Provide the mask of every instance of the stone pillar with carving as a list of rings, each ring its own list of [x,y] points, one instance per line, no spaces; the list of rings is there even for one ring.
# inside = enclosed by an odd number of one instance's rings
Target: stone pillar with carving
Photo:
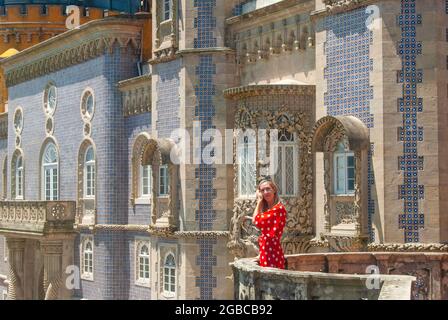
[[[62,284],[62,263],[63,245],[62,241],[42,241],[41,246],[43,254],[44,262],[44,280],[45,300],[56,300],[61,298],[60,291]]]
[[[25,243],[25,239],[7,238],[7,244],[9,253],[10,277],[10,281],[8,291],[8,300],[20,300],[24,299],[23,277],[24,273],[24,259]]]

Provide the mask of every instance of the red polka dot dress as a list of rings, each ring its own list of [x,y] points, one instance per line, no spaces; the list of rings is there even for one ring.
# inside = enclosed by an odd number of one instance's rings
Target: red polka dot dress
[[[280,202],[269,210],[263,213],[258,213],[255,217],[255,225],[262,231],[258,241],[259,242],[260,256],[260,266],[265,267],[270,267],[284,269],[285,267],[285,262],[283,252],[281,246],[281,239],[286,220],[287,213],[283,204]]]

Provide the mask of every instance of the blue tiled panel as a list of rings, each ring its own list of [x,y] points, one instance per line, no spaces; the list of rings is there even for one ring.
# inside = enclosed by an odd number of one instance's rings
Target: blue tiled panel
[[[157,96],[157,101],[156,105],[158,117],[156,123],[156,128],[159,138],[169,138],[173,130],[178,129],[180,125],[179,111],[180,107],[180,96],[179,92],[180,86],[180,80],[179,76],[181,65],[179,60],[175,60],[171,62],[159,64],[154,67],[154,73],[160,77],[156,84]]]
[[[326,58],[326,66],[324,72],[324,78],[327,82],[327,90],[324,94],[324,103],[328,115],[335,116],[339,115],[354,116],[360,119],[369,129],[374,127],[374,117],[371,113],[370,103],[373,99],[373,88],[370,84],[370,76],[373,69],[373,61],[370,57],[370,50],[373,43],[373,33],[365,26],[369,14],[365,12],[365,7],[350,12],[329,16],[324,19],[323,26],[327,31],[326,41],[323,46]],[[369,166],[368,175],[368,227],[371,239],[373,240],[372,222],[375,211],[375,202],[372,196],[372,186],[374,182],[372,159],[374,148],[372,143],[368,159]]]
[[[132,162],[131,162],[134,144],[136,139],[138,135],[144,132],[150,134],[151,130],[151,113],[146,113],[134,116],[126,118],[126,134],[128,142],[128,157],[129,161],[128,168],[129,175],[128,176],[128,199],[132,198],[131,197],[132,189]],[[135,208],[129,204],[128,213],[128,218],[127,220],[128,224],[133,224],[150,225],[150,205],[135,205]]]
[[[200,275],[196,279],[196,287],[200,287],[200,299],[207,300],[213,299],[213,288],[216,288],[217,284],[217,280],[216,276],[213,276],[213,266],[217,266],[217,257],[213,253],[213,246],[217,244],[217,240],[205,239],[201,239],[196,242],[199,246],[200,255],[196,257],[196,265],[200,266]]]
[[[327,92],[324,93],[324,102],[328,115],[350,115],[355,116],[364,122],[368,128],[372,128],[374,124],[373,116],[370,112],[370,101],[373,100],[373,88],[370,84],[370,74],[373,69],[373,59],[370,58],[370,47],[373,41],[373,33],[366,26],[366,21],[369,15],[365,12],[365,8],[361,8],[347,13],[330,16],[325,19],[324,26],[327,31],[327,37],[324,46],[327,64],[323,74],[327,82]]]
[[[195,120],[200,121],[201,127],[201,135],[207,130],[216,127],[212,124],[215,116],[215,106],[213,102],[216,92],[214,81],[216,73],[216,66],[211,55],[204,55],[199,57],[199,63],[195,71],[196,77],[198,80],[195,86],[195,93],[197,100],[197,104],[195,108]],[[195,176],[199,183],[197,187],[195,196],[199,204],[199,208],[196,212],[195,220],[199,222],[200,231],[213,230],[213,222],[216,217],[216,213],[213,202],[216,197],[216,189],[213,188],[213,182],[216,177],[216,169],[211,165],[203,164],[202,162],[195,170]],[[216,261],[217,257],[213,254],[213,247],[217,242],[209,239],[198,240],[200,254],[197,258],[196,263],[200,268],[200,273],[196,280],[196,286],[200,288],[200,299],[208,300],[213,299],[213,290],[216,286],[216,277],[213,276],[213,266],[216,266]],[[194,5],[198,11],[198,15],[195,19],[194,24],[197,34],[194,43],[194,48],[200,48],[215,47],[217,42],[214,36],[214,30],[216,27],[216,17],[213,16],[213,12],[216,5],[216,0],[195,0]],[[201,147],[201,152],[209,142],[202,142]]]
[[[403,171],[404,177],[404,184],[399,187],[399,199],[404,199],[404,211],[399,216],[399,227],[404,230],[405,242],[419,242],[419,229],[424,228],[424,214],[422,209],[419,205],[419,201],[424,198],[425,193],[424,186],[419,184],[419,180],[418,171],[423,170],[424,162],[424,157],[419,156],[417,146],[418,142],[422,142],[424,138],[424,132],[423,127],[419,126],[418,119],[418,114],[423,112],[423,99],[417,96],[417,85],[423,81],[423,70],[417,68],[417,57],[422,54],[422,43],[418,41],[416,36],[417,26],[422,24],[422,16],[416,12],[416,0],[401,0],[401,14],[397,16],[397,24],[401,30],[401,39],[397,46],[397,54],[402,58],[402,69],[397,72],[397,82],[402,84],[403,97],[398,99],[398,112],[402,113],[403,117],[403,123],[402,127],[398,128],[398,141],[403,142],[403,155],[399,157],[398,162],[399,170]]]
[[[198,16],[194,20],[194,28],[197,29],[197,36],[194,40],[194,48],[198,48],[217,47],[217,40],[214,36],[214,31],[216,28],[216,17],[213,16],[213,12],[216,6],[216,0],[194,0],[194,7],[196,7],[198,11]]]
[[[80,112],[80,101],[83,90],[90,86],[95,92],[95,113],[92,122],[92,139],[96,145],[97,175],[97,221],[101,224],[123,224],[127,222],[129,205],[128,190],[128,139],[122,112],[121,96],[116,86],[116,82],[137,76],[136,64],[138,56],[121,49],[117,44],[112,52],[105,55],[45,76],[22,83],[10,88],[10,102],[9,123],[11,123],[15,108],[20,105],[24,111],[24,126],[22,134],[22,147],[24,151],[25,181],[25,200],[39,200],[39,153],[45,138],[45,117],[42,108],[42,96],[45,85],[51,80],[57,85],[58,105],[54,115],[55,123],[55,139],[59,148],[60,192],[60,200],[77,200],[77,164],[79,147],[83,140],[83,123]],[[83,288],[79,295],[88,299],[114,299],[128,296],[126,287],[130,276],[121,273],[122,265],[129,262],[123,256],[126,240],[125,235],[121,233],[97,232],[94,238],[96,247],[95,256],[95,282],[83,281]],[[8,134],[8,160],[14,150],[14,133],[11,125]],[[76,246],[75,257],[80,253]]]

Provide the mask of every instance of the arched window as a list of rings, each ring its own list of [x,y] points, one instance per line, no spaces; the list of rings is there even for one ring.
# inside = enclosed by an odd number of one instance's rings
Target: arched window
[[[57,92],[56,87],[52,84],[51,83],[46,86],[44,93],[44,111],[49,115],[53,115],[57,105]]]
[[[138,249],[138,278],[137,276],[138,283],[147,285],[149,284],[150,274],[150,265],[149,246],[146,244],[142,244]]]
[[[355,190],[355,161],[354,152],[346,151],[345,148],[344,143],[340,142],[334,154],[334,163],[333,167],[334,177],[334,194],[353,194]]]
[[[23,156],[19,155],[16,160],[15,173],[15,180],[16,184],[15,185],[16,189],[15,191],[16,199],[23,199],[23,162],[22,157]]]
[[[46,147],[43,154],[42,169],[42,182],[43,184],[42,189],[44,193],[44,199],[47,201],[51,201],[58,200],[59,195],[58,184],[58,153],[56,147],[53,143],[49,143]]]
[[[84,177],[85,181],[84,196],[86,198],[93,198],[95,195],[95,178],[96,180],[95,173],[95,156],[94,151],[92,146],[90,146],[87,150],[85,155],[84,170]]]
[[[239,196],[243,197],[247,197],[255,195],[256,183],[256,147],[255,138],[248,135],[243,135],[242,139],[238,139],[238,184]]]
[[[277,166],[275,176],[275,181],[278,186],[280,195],[289,196],[297,194],[298,190],[298,161],[297,146],[295,134],[283,129],[279,130],[278,139],[278,150],[276,154],[277,160]]]
[[[170,253],[165,259],[164,266],[164,283],[163,287],[164,289],[164,293],[167,295],[171,295],[171,296],[175,295],[176,289],[176,265],[174,255]]]
[[[8,164],[8,157],[6,156],[4,160],[3,167],[3,181],[2,188],[3,186],[2,195],[3,200],[6,200],[7,198],[7,178],[8,172],[7,168]]]
[[[82,257],[82,276],[84,279],[88,279],[93,280],[93,242],[91,238],[86,238],[83,242],[81,257]]]

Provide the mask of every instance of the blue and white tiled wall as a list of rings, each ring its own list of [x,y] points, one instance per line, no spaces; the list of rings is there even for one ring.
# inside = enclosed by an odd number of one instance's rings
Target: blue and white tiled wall
[[[201,55],[195,70],[195,75],[197,80],[194,88],[197,102],[195,109],[194,119],[201,122],[201,133],[203,133],[208,129],[215,128],[214,123],[214,119],[216,115],[216,109],[214,103],[216,92],[214,81],[216,74],[216,66],[213,55]],[[194,218],[198,222],[200,231],[208,231],[213,230],[213,224],[216,217],[216,212],[214,208],[214,200],[216,197],[216,189],[214,189],[213,183],[216,176],[216,166],[201,163],[195,170],[195,176],[198,182],[196,192],[196,198],[198,202],[198,209]],[[203,48],[216,47],[217,41],[215,34],[216,26],[216,18],[213,13],[216,9],[216,0],[194,0],[194,6],[197,10],[197,15],[194,20],[195,35],[194,44],[194,48]],[[199,248],[199,256],[196,257],[196,264],[200,269],[200,274],[196,278],[196,287],[199,287],[200,294],[199,299],[213,299],[213,288],[216,288],[217,283],[216,276],[213,276],[213,267],[216,266],[217,258],[213,251],[216,240],[202,239],[197,241]],[[203,149],[208,143],[203,142],[201,146],[201,154]]]
[[[371,110],[371,102],[374,98],[374,91],[371,85],[371,76],[373,69],[373,60],[371,56],[371,49],[373,42],[373,32],[365,25],[369,15],[364,7],[352,11],[326,17],[323,22],[323,27],[326,31],[326,40],[324,44],[324,53],[326,60],[326,64],[323,75],[327,85],[327,90],[324,94],[324,104],[328,115],[335,116],[341,115],[346,116],[354,116],[361,120],[369,129],[374,127],[374,117]],[[374,150],[373,142],[369,154],[368,191],[368,226],[371,240],[373,240],[372,219],[375,212],[375,204],[372,198],[372,187],[374,180],[372,166],[372,158]]]
[[[422,15],[417,12],[416,7],[417,0],[401,0],[401,13],[397,17],[397,24],[401,31],[401,39],[397,46],[397,54],[401,57],[402,63],[402,69],[397,72],[397,82],[402,85],[402,89],[403,97],[398,99],[397,111],[402,114],[403,120],[402,127],[398,128],[398,141],[403,142],[403,154],[398,158],[399,170],[403,172],[404,180],[404,184],[399,187],[399,199],[404,200],[404,211],[399,214],[399,227],[404,230],[404,238],[406,242],[420,242],[420,234],[419,230],[424,227],[424,213],[420,202],[425,196],[425,190],[424,185],[420,184],[419,175],[419,171],[423,170],[424,157],[419,155],[418,148],[418,142],[424,141],[424,129],[420,124],[418,120],[418,115],[424,111],[423,99],[417,96],[417,88],[418,84],[423,82],[423,70],[418,68],[417,62],[418,56],[422,54],[422,42],[417,40],[417,28],[422,25]]]

